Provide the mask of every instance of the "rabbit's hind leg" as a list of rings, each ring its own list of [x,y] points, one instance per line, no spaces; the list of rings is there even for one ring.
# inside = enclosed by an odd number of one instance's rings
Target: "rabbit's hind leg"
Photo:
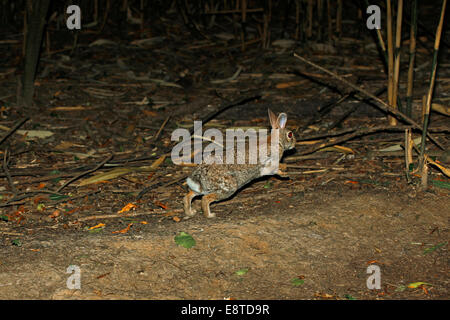
[[[187,193],[183,200],[184,205],[185,219],[188,219],[194,216],[195,216],[196,212],[194,209],[193,210],[191,204],[193,198],[198,195],[198,194],[193,191],[189,191],[188,195]]]
[[[216,216],[214,213],[211,213],[210,208],[210,204],[213,202],[218,200],[218,196],[216,193],[212,193],[203,196],[201,205],[202,207],[203,212],[206,218],[212,218]]]

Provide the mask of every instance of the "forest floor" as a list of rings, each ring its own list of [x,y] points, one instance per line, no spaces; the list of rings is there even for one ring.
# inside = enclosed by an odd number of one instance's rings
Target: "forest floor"
[[[370,135],[358,134],[333,146],[333,134],[341,138],[365,128],[388,126],[385,114],[341,83],[295,58],[293,51],[337,73],[373,93],[386,86],[386,76],[374,42],[368,35],[343,37],[334,46],[312,41],[306,46],[293,47],[293,42],[274,43],[270,49],[262,50],[255,43],[243,51],[225,41],[192,40],[178,29],[169,34],[137,43],[145,34],[103,34],[110,42],[95,42],[99,36],[89,32],[81,35],[74,51],[69,40],[63,51],[43,52],[36,82],[35,105],[29,108],[15,106],[17,78],[14,74],[20,61],[21,43],[13,41],[0,45],[0,52],[9,62],[7,68],[0,69],[1,128],[5,133],[22,119],[30,118],[2,144],[2,177],[0,184],[0,299],[449,299],[448,252],[450,199],[448,178],[436,167],[430,166],[427,190],[421,191],[419,173],[411,173],[411,183],[407,183],[403,148],[405,130],[380,130]],[[224,106],[229,107],[204,124],[204,128],[264,128],[268,126],[267,109],[288,114],[288,124],[297,137],[296,149],[283,157],[288,177],[273,176],[255,181],[229,199],[210,206],[217,218],[207,219],[201,214],[189,220],[183,220],[182,199],[188,190],[185,179],[194,167],[174,165],[170,158],[172,132],[177,128],[191,128],[194,120],[204,119]],[[416,73],[413,107],[415,120],[420,121],[422,95],[427,92],[430,66],[425,66]],[[449,58],[442,54],[434,95],[437,103],[448,103]],[[432,112],[431,131],[445,149],[449,151],[448,116]],[[418,50],[417,65],[422,66],[431,60],[432,40],[424,37]],[[427,140],[427,152],[448,168],[450,156]],[[81,289],[74,289],[67,285],[68,266],[79,266]],[[379,266],[381,289],[368,289],[369,265]],[[186,249],[174,238],[182,232],[192,236],[196,245]],[[324,142],[331,147],[306,154],[301,152]],[[399,92],[406,93],[403,77]],[[420,137],[420,131],[414,131],[413,139]],[[386,91],[378,95],[386,102]],[[343,103],[334,103],[347,95]],[[121,212],[128,205],[134,209]]]

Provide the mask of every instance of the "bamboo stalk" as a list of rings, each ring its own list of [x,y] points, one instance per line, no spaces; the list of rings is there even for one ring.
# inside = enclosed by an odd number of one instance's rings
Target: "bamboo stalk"
[[[410,164],[413,163],[412,155],[412,151],[413,143],[412,138],[411,129],[405,129],[405,172],[408,184],[409,183],[411,182],[410,171]]]
[[[241,51],[244,52],[246,48],[246,43],[245,45],[246,39],[246,21],[247,11],[246,13],[247,7],[247,1],[245,0],[241,0],[241,44]]]
[[[428,188],[428,164],[426,163],[425,162],[421,169],[421,190],[424,191]]]
[[[422,134],[422,138],[419,167],[423,170],[424,165],[426,166],[424,159],[425,153],[425,143],[428,127],[432,96],[435,82],[436,71],[437,67],[437,60],[438,54],[444,19],[447,0],[443,0],[441,12],[440,19],[436,32],[434,47],[434,51],[432,64],[432,68],[430,76],[430,83],[426,101],[426,111],[424,117]]]
[[[393,42],[392,19],[392,15],[391,0],[386,0],[387,4],[387,26],[388,62],[388,104],[393,107],[393,99],[394,77],[393,67],[394,65]],[[391,125],[396,125],[397,123],[394,117],[388,115],[388,123]]]
[[[317,0],[317,17],[318,19],[317,34],[316,36],[319,42],[320,41],[322,40],[322,28],[323,22],[322,24],[323,12],[323,0]]]
[[[402,113],[404,110],[399,106],[397,102],[398,101],[399,75],[400,64],[401,36],[402,17],[403,9],[403,0],[398,0],[397,13],[396,29],[395,44],[395,53],[394,51],[395,59],[394,66],[393,85],[392,102],[393,102],[392,106],[399,109]],[[395,121],[395,125],[398,123]]]
[[[385,64],[385,65],[388,69],[388,55],[385,43],[384,42],[382,34],[380,29],[375,29],[375,30],[380,47],[381,48]],[[399,97],[397,94],[397,104],[400,110],[401,108],[402,105]],[[368,7],[370,5],[368,0],[365,0],[366,7]]]
[[[311,38],[312,34],[313,20],[313,0],[308,0],[307,13],[308,11],[308,25],[306,35],[308,39]]]
[[[338,0],[338,4],[336,16],[336,30],[338,34],[339,37],[341,37],[342,29],[342,16],[343,4],[343,0]]]
[[[422,98],[422,114],[421,118],[422,128],[423,126],[425,117],[426,109],[426,95],[423,95]]]
[[[328,30],[328,41],[331,42],[332,40],[332,32],[333,34],[332,27],[331,8],[331,5],[330,0],[327,0],[327,12]]]
[[[295,2],[296,8],[296,23],[295,40],[297,41],[299,40],[300,22],[300,0],[296,0]]]
[[[406,112],[405,112],[407,116],[412,117],[412,101],[414,74],[414,70],[416,47],[417,23],[417,0],[413,0],[411,7],[411,21],[410,36],[409,59],[408,80],[407,91],[406,100],[407,98],[406,105]]]

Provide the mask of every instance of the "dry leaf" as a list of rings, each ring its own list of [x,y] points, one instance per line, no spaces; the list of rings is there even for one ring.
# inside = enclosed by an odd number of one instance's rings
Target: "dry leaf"
[[[126,205],[119,211],[117,212],[120,213],[127,212],[131,210],[132,209],[136,209],[137,207],[137,206],[131,203],[129,203]]]
[[[105,224],[103,223],[99,223],[101,224],[98,224],[92,227],[88,228],[88,230],[91,230],[100,228],[105,227]]]
[[[110,171],[96,175],[81,181],[78,185],[79,186],[83,186],[107,180],[113,179],[128,173],[132,172],[134,170],[127,168],[117,168]]]
[[[127,233],[132,225],[134,224],[132,223],[130,223],[127,227],[121,230],[115,231],[111,232],[113,233],[116,234],[118,233],[123,233],[121,234],[126,233]]]

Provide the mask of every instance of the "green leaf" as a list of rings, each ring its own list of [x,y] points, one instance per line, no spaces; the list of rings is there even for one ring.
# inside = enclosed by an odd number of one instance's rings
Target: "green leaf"
[[[20,239],[14,239],[16,240],[12,240],[12,245],[20,247],[22,246],[22,243]]]
[[[8,216],[4,215],[0,215],[0,219],[1,221],[5,221],[8,222],[9,220]]]
[[[431,180],[431,183],[433,186],[445,189],[449,189],[450,191],[450,183],[443,181],[435,180]]]
[[[244,268],[242,269],[241,269],[235,272],[237,274],[235,275],[241,276],[246,274],[249,270],[248,268]]]
[[[427,254],[434,251],[447,244],[449,242],[445,242],[438,244],[430,248],[428,248],[424,249],[424,254]]]
[[[55,201],[67,198],[69,198],[69,196],[65,195],[52,194],[49,196],[50,200]]]
[[[266,188],[267,189],[272,187],[272,183],[269,182],[271,181],[267,181],[265,185],[264,184],[264,188]]]
[[[406,290],[407,286],[403,285],[398,286],[395,290],[395,292],[404,292],[402,291]]]
[[[348,294],[345,294],[344,297],[349,300],[358,300],[356,298]]]
[[[292,279],[291,280],[291,284],[295,286],[299,286],[304,284],[304,280],[297,277]]]
[[[196,242],[194,238],[190,235],[184,232],[180,232],[174,239],[176,244],[181,246],[185,248],[190,248],[196,245]]]
[[[411,283],[406,286],[409,288],[417,288],[424,285],[429,285],[431,286],[432,284],[424,282],[413,282],[415,283]]]

